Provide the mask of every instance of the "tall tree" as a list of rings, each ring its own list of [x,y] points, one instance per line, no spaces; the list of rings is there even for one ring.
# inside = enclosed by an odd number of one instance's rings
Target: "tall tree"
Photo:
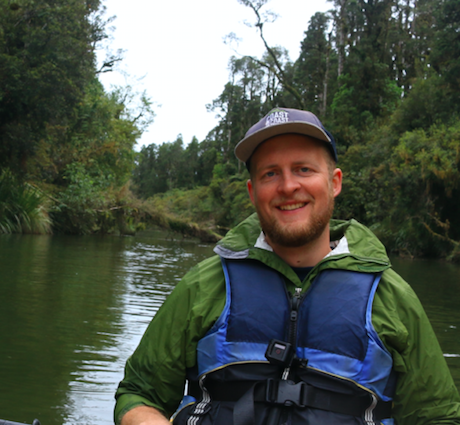
[[[336,22],[335,27],[343,31],[343,27],[347,29],[346,56],[343,63],[343,71],[338,80],[339,88],[335,95],[332,107],[335,125],[343,129],[347,134],[343,136],[344,143],[350,138],[352,133],[357,134],[370,126],[376,118],[389,116],[394,110],[400,99],[400,92],[392,73],[391,55],[387,47],[388,43],[388,37],[392,23],[392,10],[393,0],[360,0],[356,2],[346,1],[336,3],[336,7],[345,8],[345,12],[340,10],[333,15],[338,19],[346,18],[346,22]],[[350,133],[349,129],[355,129]]]
[[[251,57],[253,61],[257,62],[261,66],[267,69],[269,73],[273,75],[279,83],[290,96],[297,107],[302,109],[305,108],[302,97],[292,81],[293,73],[288,71],[290,67],[288,57],[285,49],[279,46],[271,46],[265,37],[264,32],[264,25],[275,21],[278,16],[270,10],[264,9],[269,0],[238,0],[238,2],[252,10],[255,16],[255,21],[252,25],[257,30],[267,52],[262,59]],[[231,34],[230,38],[234,38],[235,34]]]
[[[443,74],[445,80],[455,94],[460,90],[460,0],[447,0],[442,3],[440,8],[436,11],[437,21],[433,50],[431,60],[436,71]]]
[[[304,103],[308,109],[325,118],[328,104],[328,91],[329,81],[336,77],[337,73],[333,72],[334,78],[331,74],[332,63],[336,57],[336,55],[332,48],[331,42],[328,33],[329,18],[327,14],[318,12],[310,20],[308,29],[305,33],[305,37],[301,44],[301,49],[299,57],[295,63],[295,82],[298,89],[302,94]]]
[[[215,112],[220,119],[218,125],[208,135],[206,139],[220,154],[223,162],[237,164],[233,152],[237,142],[242,139],[247,128],[260,117],[264,110],[272,105],[271,100],[273,86],[269,83],[270,77],[265,68],[250,57],[244,57],[239,59],[232,57],[229,65],[230,79],[220,96],[207,106],[209,112]]]
[[[29,0],[17,3],[6,0],[0,0],[0,167],[11,166],[16,169],[21,168],[23,172],[27,172],[27,160],[36,153],[38,143],[45,138],[50,128],[61,129],[69,125],[75,115],[75,107],[83,98],[86,84],[93,77],[95,58],[94,51],[95,45],[104,35],[100,27],[92,18],[99,6],[99,0],[86,1],[76,0],[61,1]]]

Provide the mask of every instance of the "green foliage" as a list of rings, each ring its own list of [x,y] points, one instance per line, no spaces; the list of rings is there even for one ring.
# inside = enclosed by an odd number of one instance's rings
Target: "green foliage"
[[[144,146],[138,156],[138,165],[135,170],[133,176],[133,181],[136,193],[143,198],[147,198],[155,194],[162,193],[175,188],[190,189],[200,185],[209,184],[212,175],[210,172],[217,158],[216,152],[213,148],[206,150],[202,149],[205,143],[199,144],[195,137],[184,149],[182,136],[179,135],[175,142],[158,145],[154,144]]]
[[[199,187],[189,190],[174,189],[161,194],[157,194],[145,202],[157,213],[168,219],[162,224],[172,229],[186,225],[183,223],[195,223],[202,228],[211,230],[221,235],[255,211],[247,194],[246,183],[249,174],[245,171],[242,175],[232,176],[230,180],[223,164],[217,164],[214,169],[214,174],[210,185]],[[170,224],[176,220],[182,224]]]
[[[31,233],[42,234],[51,233],[51,223],[47,213],[46,200],[42,192],[30,185],[26,183],[18,181],[9,170],[5,169],[0,176],[0,233]]]
[[[65,177],[69,182],[68,186],[54,194],[54,203],[49,209],[55,231],[59,233],[74,234],[109,234],[132,235],[138,231],[144,229],[151,214],[148,208],[144,208],[143,204],[134,196],[129,187],[129,183],[116,190],[108,186],[104,179],[88,175],[83,166],[78,163],[69,167]]]
[[[48,126],[67,126],[74,118],[74,106],[82,99],[86,83],[94,73],[94,44],[102,35],[91,19],[93,12],[85,3],[78,0],[71,0],[64,2],[48,2],[44,0],[27,0],[19,2],[17,8],[11,8],[8,0],[1,0],[0,6],[0,94],[0,167],[9,166],[13,169],[20,168],[25,172],[25,165],[28,158],[35,155],[38,143],[46,135]]]
[[[399,106],[391,117],[389,121],[395,132],[399,134],[421,128],[426,130],[437,122],[448,123],[454,122],[458,114],[460,103],[457,95],[446,86],[444,79],[440,76],[431,73],[429,77],[415,80],[410,94]]]
[[[135,164],[135,143],[152,119],[151,103],[144,94],[135,94],[129,86],[106,93],[98,79],[95,64],[95,48],[97,43],[105,37],[105,23],[99,14],[100,0],[88,1],[71,0],[64,2],[37,0],[26,0],[16,3],[0,0],[0,170],[10,169],[22,179],[35,182],[51,191],[49,206],[54,230],[75,233],[107,232],[119,228],[122,233],[136,225],[129,213],[125,217],[125,230],[116,205],[116,194],[129,180]],[[22,232],[35,231],[26,218],[15,219]],[[22,204],[26,199],[34,200],[34,195],[28,189],[21,192]],[[20,205],[15,201],[8,201],[10,215],[18,217],[17,208],[10,205]],[[22,217],[30,217],[32,213],[26,212]],[[119,208],[126,214],[126,208]]]
[[[337,56],[331,45],[331,42],[327,34],[330,17],[326,14],[318,12],[311,19],[303,41],[301,43],[301,51],[294,68],[294,79],[296,86],[301,94],[309,110],[322,117],[326,117],[326,112],[329,105],[331,89],[327,86],[329,82],[337,78]]]
[[[397,179],[406,183],[399,186],[399,198],[406,201],[404,208],[424,226],[431,236],[444,244],[446,250],[460,240],[460,192],[459,188],[460,178],[460,121],[450,127],[436,125],[425,131],[421,129],[405,134],[400,140],[393,154],[392,171]],[[410,181],[412,188],[408,185]]]
[[[249,198],[246,185],[246,181],[250,177],[246,171],[240,175],[234,175],[230,180],[223,164],[217,164],[214,169],[214,175],[210,187],[215,205],[215,209],[214,213],[216,225],[225,228],[229,228],[234,226],[255,211]]]
[[[367,224],[383,239],[389,249],[403,254],[433,256],[451,256],[458,247],[460,234],[460,120],[453,125],[434,125],[427,130],[417,129],[399,136],[389,127],[382,127],[372,134],[366,145],[350,147],[343,159],[343,168],[345,173],[344,190],[338,201],[337,212],[343,218],[354,217]]]
[[[130,116],[129,108],[124,102],[128,93],[123,93],[119,90],[106,94],[98,80],[92,79],[88,84],[84,98],[75,108],[76,115],[75,120],[68,126],[47,126],[47,136],[38,143],[35,156],[26,162],[29,175],[47,182],[61,186],[68,184],[65,175],[70,165],[77,161],[92,175],[103,175],[114,185],[119,187],[126,183],[130,176],[135,165],[134,145],[141,132],[135,121]]]
[[[357,131],[368,130],[373,124],[375,120],[388,117],[393,113],[400,102],[402,92],[395,82],[389,78],[380,81],[374,80],[375,85],[369,84],[365,91],[362,87],[358,87],[360,76],[345,74],[339,78],[340,87],[336,93],[331,106],[335,127],[341,129],[341,132],[350,132],[349,127]],[[347,138],[342,138],[345,142]]]
[[[58,231],[62,231],[73,234],[87,234],[95,232],[100,225],[98,212],[104,208],[106,199],[104,195],[104,189],[107,189],[108,185],[103,176],[100,180],[89,175],[83,164],[77,163],[68,164],[64,177],[68,182],[67,187],[58,194],[59,204],[55,205],[51,212],[54,224]],[[107,220],[111,217],[103,217]]]
[[[422,129],[418,129],[403,135],[398,146],[394,149],[395,167],[395,172],[403,175],[407,178],[413,179],[417,175],[419,180],[425,182],[429,185],[440,183],[444,189],[445,195],[452,196],[453,191],[459,187],[460,179],[459,167],[460,161],[460,122],[457,122],[455,126],[447,127],[443,125],[431,127],[428,132]]]
[[[445,80],[453,91],[458,93],[460,86],[460,38],[459,34],[460,16],[460,0],[446,0],[441,3],[440,7],[436,9],[437,21],[437,30],[435,34],[434,47],[432,55],[432,61],[434,67],[438,73],[442,73]]]

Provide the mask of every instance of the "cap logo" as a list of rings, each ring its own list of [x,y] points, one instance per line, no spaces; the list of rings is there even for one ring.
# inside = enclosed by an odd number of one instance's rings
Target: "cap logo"
[[[266,118],[265,125],[266,127],[270,126],[284,123],[289,122],[288,113],[288,112],[281,110],[276,110],[269,114]]]

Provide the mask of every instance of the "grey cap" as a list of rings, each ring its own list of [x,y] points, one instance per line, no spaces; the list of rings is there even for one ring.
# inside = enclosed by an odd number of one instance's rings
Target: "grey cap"
[[[246,163],[259,145],[268,139],[283,134],[294,133],[309,136],[325,142],[328,146],[333,157],[336,162],[338,161],[335,142],[332,136],[323,126],[320,120],[312,112],[287,108],[275,108],[269,112],[266,116],[248,130],[245,136],[237,145],[235,149],[235,154],[237,158]]]

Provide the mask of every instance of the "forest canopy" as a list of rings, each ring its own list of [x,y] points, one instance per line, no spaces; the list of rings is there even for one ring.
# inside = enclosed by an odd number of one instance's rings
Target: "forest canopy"
[[[141,107],[134,111],[128,106],[133,94],[126,88],[108,94],[99,82],[94,53],[95,46],[107,36],[100,1],[17,1],[0,0],[0,197],[0,225],[14,230],[14,202],[7,197],[16,181],[28,184],[15,200],[33,191],[50,223],[50,230],[78,233],[122,231],[148,220],[184,231],[191,224],[221,234],[253,211],[244,187],[248,173],[232,152],[248,128],[276,105],[312,110],[337,140],[340,166],[344,172],[344,189],[336,204],[336,218],[355,218],[367,225],[386,243],[389,250],[411,256],[434,256],[458,260],[460,256],[460,190],[459,186],[460,140],[460,0],[333,0],[328,13],[315,13],[307,23],[297,59],[291,62],[283,46],[270,46],[263,34],[271,16],[266,0],[239,0],[253,16],[253,25],[266,49],[262,58],[235,55],[229,59],[230,78],[219,96],[206,107],[220,119],[204,140],[183,140],[147,145],[137,154],[133,146],[153,116],[150,100],[141,95]],[[107,71],[117,58],[105,62]]]
[[[129,106],[133,95],[128,87],[106,92],[98,78],[98,74],[107,70],[118,58],[110,57],[98,70],[95,51],[98,44],[107,37],[104,10],[99,0],[69,0],[64,2],[56,0],[25,0],[21,1],[0,0],[0,225],[4,232],[39,232],[40,224],[34,217],[40,217],[50,223],[49,230],[71,233],[91,233],[112,226],[113,217],[106,212],[114,204],[116,192],[128,182],[135,165],[135,144],[143,129],[153,117],[148,98],[141,95],[141,107],[134,111]],[[34,199],[40,214],[35,213],[33,207],[28,205],[28,199]]]

